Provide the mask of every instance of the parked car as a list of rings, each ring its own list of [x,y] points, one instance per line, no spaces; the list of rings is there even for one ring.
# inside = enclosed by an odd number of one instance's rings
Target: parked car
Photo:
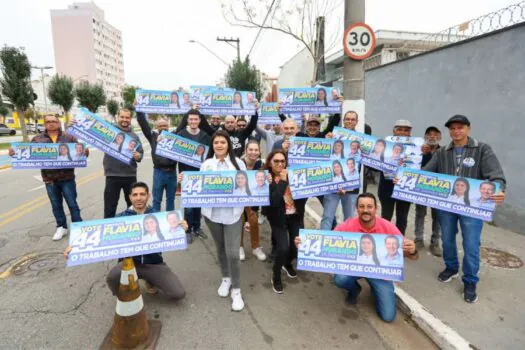
[[[26,124],[26,131],[29,133],[39,133],[44,132],[45,128],[43,124],[37,124],[35,128],[35,124],[29,123],[30,124]]]
[[[9,135],[13,136],[16,135],[16,129],[8,127],[4,124],[0,124],[0,135]]]

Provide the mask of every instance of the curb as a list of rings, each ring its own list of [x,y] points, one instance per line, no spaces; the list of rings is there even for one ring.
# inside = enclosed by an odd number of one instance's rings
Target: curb
[[[11,165],[0,165],[0,170],[2,170],[6,169],[11,168]]]
[[[463,350],[472,349],[470,343],[449,326],[436,317],[421,304],[400,287],[395,284],[395,292],[398,302],[398,308],[407,316],[433,341],[442,349],[453,350]],[[305,209],[306,214],[311,217],[314,221],[320,223],[321,217],[312,209],[307,205]]]

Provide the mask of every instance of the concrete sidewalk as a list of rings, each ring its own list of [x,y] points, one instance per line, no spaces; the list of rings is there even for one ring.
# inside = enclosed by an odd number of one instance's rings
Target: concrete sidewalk
[[[409,311],[415,322],[434,340],[443,339],[438,344],[444,348],[463,348],[466,344],[461,337],[473,347],[477,349],[522,349],[525,338],[525,324],[522,313],[525,306],[523,291],[525,287],[525,270],[522,262],[525,258],[525,236],[485,224],[482,234],[482,259],[478,289],[479,301],[474,304],[467,304],[462,297],[463,285],[460,278],[446,284],[438,281],[437,276],[444,268],[443,260],[430,254],[427,247],[420,253],[420,259],[416,261],[405,260],[406,281],[398,285],[402,291],[397,293],[403,307],[411,307],[413,302],[420,304],[418,312],[428,313],[425,317],[414,316],[414,310]],[[414,239],[414,221],[415,213],[414,206],[411,206],[406,237]],[[310,199],[307,205],[322,216],[322,209],[316,199]],[[425,226],[426,242],[428,246],[430,236],[431,220],[429,211]],[[458,249],[461,262],[463,256],[461,235],[458,234]],[[369,185],[369,191],[375,194],[377,190],[376,186]],[[438,320],[430,320],[435,316]],[[458,332],[459,336],[451,333]]]

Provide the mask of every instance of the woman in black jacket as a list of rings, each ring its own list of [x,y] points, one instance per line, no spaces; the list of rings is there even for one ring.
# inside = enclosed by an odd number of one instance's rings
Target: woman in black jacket
[[[273,266],[273,275],[271,280],[274,291],[279,294],[283,291],[281,279],[281,269],[285,271],[290,278],[296,278],[297,274],[292,265],[293,260],[297,258],[297,249],[294,243],[294,239],[299,233],[301,217],[301,213],[300,209],[304,207],[306,199],[296,200],[292,199],[288,180],[287,165],[287,159],[285,151],[281,150],[274,150],[268,156],[265,163],[265,168],[269,170],[270,190],[270,205],[267,209],[267,217],[271,227],[272,239],[275,242],[277,254]]]

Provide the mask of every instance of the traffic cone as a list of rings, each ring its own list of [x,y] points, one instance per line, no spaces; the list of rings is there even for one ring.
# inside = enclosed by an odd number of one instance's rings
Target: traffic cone
[[[100,348],[103,349],[153,349],[160,333],[161,324],[160,321],[148,321],[145,313],[143,300],[138,282],[138,276],[132,258],[124,258],[122,265],[122,270],[116,308],[116,312],[112,328],[104,340]]]

